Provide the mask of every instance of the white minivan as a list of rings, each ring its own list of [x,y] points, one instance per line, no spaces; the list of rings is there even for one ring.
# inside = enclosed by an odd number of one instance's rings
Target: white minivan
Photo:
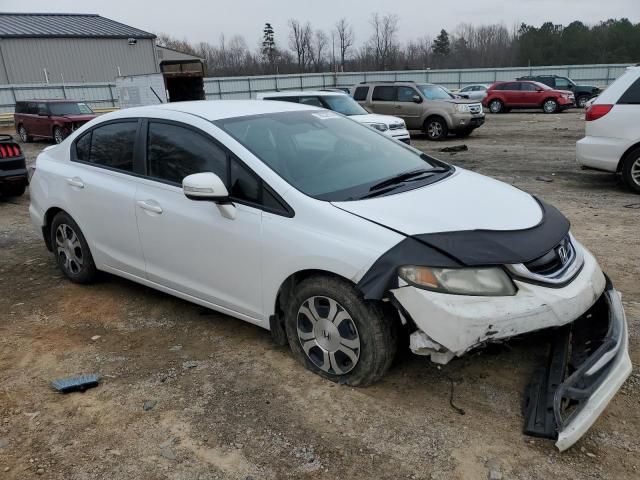
[[[577,142],[576,149],[577,163],[584,167],[615,173],[620,173],[626,185],[636,193],[640,193],[640,66],[630,67],[595,99],[588,108],[585,115],[585,137]]]
[[[332,381],[357,386],[380,381],[392,363],[400,338],[408,338],[411,350],[441,364],[487,343],[544,329],[552,330],[554,358],[533,382],[527,402],[527,433],[556,439],[558,448],[567,449],[592,425],[630,373],[626,320],[620,297],[591,253],[571,235],[569,222],[553,205],[509,185],[445,163],[335,112],[294,103],[238,100],[174,103],[126,109],[101,116],[78,129],[59,145],[47,148],[38,156],[30,187],[30,215],[64,274],[74,282],[90,283],[99,271],[109,272],[271,330],[276,342],[289,344],[295,357],[308,369]]]

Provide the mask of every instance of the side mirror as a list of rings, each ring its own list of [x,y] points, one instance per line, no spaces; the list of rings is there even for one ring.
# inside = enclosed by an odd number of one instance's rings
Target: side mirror
[[[422,103],[422,98],[418,95],[413,95],[412,97],[412,101],[415,103]]]
[[[216,174],[209,172],[203,172],[189,175],[183,179],[182,188],[186,197],[192,200],[205,200],[217,202],[223,202],[227,201],[229,195],[227,189],[222,181]]]

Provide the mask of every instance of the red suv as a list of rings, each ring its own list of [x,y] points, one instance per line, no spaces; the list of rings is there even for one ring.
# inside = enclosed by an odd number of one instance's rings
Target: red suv
[[[544,113],[555,113],[574,106],[575,100],[574,95],[571,91],[557,90],[553,89],[546,85],[535,81],[509,81],[505,82],[496,82],[489,87],[482,103],[492,113],[507,112],[514,108],[542,108]]]
[[[17,101],[15,107],[14,120],[16,131],[23,142],[31,142],[34,137],[54,139],[55,143],[60,143],[73,131],[96,116],[87,103],[70,100],[28,100],[26,101]]]

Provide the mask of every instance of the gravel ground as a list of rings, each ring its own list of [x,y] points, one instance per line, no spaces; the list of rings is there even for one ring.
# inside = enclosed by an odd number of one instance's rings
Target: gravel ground
[[[621,479],[640,478],[640,375],[634,373],[589,433],[569,451],[559,454],[551,441],[522,436],[521,395],[531,373],[542,359],[541,339],[536,336],[476,351],[441,368],[409,353],[402,355],[384,380],[373,387],[356,389],[327,382],[295,363],[287,349],[274,346],[267,331],[106,274],[98,284],[82,287],[63,280],[40,237],[28,221],[28,193],[0,203],[0,479],[50,478],[55,479],[320,479],[489,479]],[[486,174],[538,195],[559,207],[571,220],[574,234],[591,249],[622,294],[629,320],[632,360],[638,365],[640,310],[640,196],[629,193],[613,175],[579,170],[574,161],[575,142],[584,133],[581,111],[554,115],[523,113],[489,116],[486,124],[468,139],[431,143],[416,133],[414,145],[456,165]],[[83,394],[59,395],[50,390],[49,382],[57,377],[94,372],[104,375],[102,385]],[[465,143],[470,150],[453,155],[438,152],[440,148]],[[46,144],[40,142],[24,146],[31,161]],[[452,388],[454,403],[465,411],[463,416],[449,405]]]

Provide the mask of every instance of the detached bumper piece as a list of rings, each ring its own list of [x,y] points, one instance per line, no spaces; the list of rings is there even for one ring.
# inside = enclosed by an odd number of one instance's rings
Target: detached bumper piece
[[[64,394],[77,391],[83,392],[91,388],[97,387],[100,382],[100,376],[95,374],[89,374],[76,377],[65,378],[54,380],[52,383],[52,387],[59,392]]]
[[[602,412],[631,372],[631,363],[628,353],[628,343],[626,319],[619,294],[608,281],[605,291],[590,310],[571,324],[557,330],[551,343],[547,366],[535,372],[525,395],[524,414],[525,418],[524,433],[533,436],[554,439],[559,450],[566,450],[582,437]]]

